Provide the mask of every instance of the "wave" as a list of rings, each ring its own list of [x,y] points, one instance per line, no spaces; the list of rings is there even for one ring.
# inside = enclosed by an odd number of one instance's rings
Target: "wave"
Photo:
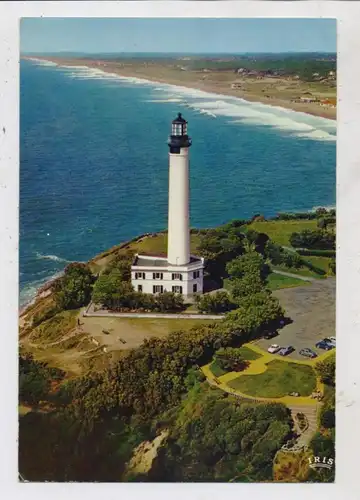
[[[324,208],[329,211],[329,210],[333,210],[335,209],[336,211],[336,205],[326,205],[328,206],[321,205],[323,206],[319,206],[313,207],[310,211],[310,212],[314,212],[320,208]]]
[[[242,124],[271,127],[299,137],[316,140],[336,141],[336,127],[332,121],[323,118],[296,112],[291,110],[283,111],[283,108],[267,106],[260,103],[252,103],[241,100],[236,101],[231,98],[224,100],[214,99],[213,100],[199,101],[189,105],[193,110],[202,114],[206,114],[218,116],[222,116],[229,119],[230,123],[237,124]]]
[[[60,277],[63,273],[62,271],[51,274],[47,274],[44,278],[30,282],[24,285],[21,289],[19,295],[19,304],[21,308],[31,304],[35,300],[36,296],[38,290],[48,282]]]
[[[152,90],[157,92],[157,97],[149,102],[163,103],[168,102],[176,102],[193,110],[198,113],[215,118],[221,116],[228,119],[231,124],[245,124],[253,126],[265,126],[286,132],[289,136],[319,141],[336,141],[336,122],[326,118],[314,116],[306,113],[258,102],[251,102],[241,98],[227,95],[208,92],[203,90],[185,87],[166,83],[156,82],[142,78],[123,76],[113,73],[108,73],[101,69],[82,66],[57,65],[60,70],[70,71],[69,76],[73,78],[84,79],[113,80],[124,83],[152,86]],[[162,98],[158,98],[158,91],[165,93]]]
[[[50,66],[55,67],[53,66],[58,66],[58,64],[52,61],[35,58],[28,58],[28,60],[30,60],[41,66]]]
[[[66,259],[59,257],[55,255],[44,255],[38,252],[37,251],[36,256],[39,259],[43,259],[50,260],[63,263],[69,263],[70,261]]]
[[[156,99],[146,100],[145,102],[162,103],[183,102],[182,101],[182,100],[178,98],[169,98],[165,99]]]

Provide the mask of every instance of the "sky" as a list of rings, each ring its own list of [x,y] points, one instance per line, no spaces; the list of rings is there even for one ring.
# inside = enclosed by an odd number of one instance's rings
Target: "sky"
[[[336,20],[330,19],[214,19],[170,19],[138,18],[134,19],[92,18],[26,18],[21,20],[20,33],[21,52],[50,53],[66,51],[92,53],[127,52],[229,53],[260,52],[336,52]]]

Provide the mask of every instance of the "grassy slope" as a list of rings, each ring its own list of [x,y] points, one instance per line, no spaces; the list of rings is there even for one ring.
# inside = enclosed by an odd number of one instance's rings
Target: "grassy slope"
[[[274,221],[255,221],[248,227],[262,233],[267,234],[274,242],[284,246],[291,246],[289,240],[290,237],[293,232],[298,232],[302,231],[306,229],[316,229],[317,225],[317,220],[303,220],[287,221],[278,220]]]
[[[268,363],[268,368],[264,373],[257,375],[243,375],[229,382],[229,386],[242,392],[253,396],[266,397],[273,397],[275,398],[285,396],[292,392],[299,392],[301,396],[309,396],[316,386],[316,380],[315,373],[310,366],[294,364],[276,360]]]
[[[139,253],[149,253],[154,254],[159,253],[163,253],[167,251],[167,233],[157,233],[153,236],[149,236],[137,241],[133,242],[121,249],[122,245],[118,245],[107,251],[95,257],[90,261],[90,265],[94,273],[95,272],[99,272],[107,265],[118,255],[126,253],[127,251],[131,251]],[[201,238],[198,234],[191,234],[190,238],[191,252],[195,253]]]

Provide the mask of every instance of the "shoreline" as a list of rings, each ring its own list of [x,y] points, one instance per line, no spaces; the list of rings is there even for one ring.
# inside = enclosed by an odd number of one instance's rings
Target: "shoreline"
[[[220,96],[233,97],[252,103],[256,103],[275,108],[281,108],[295,112],[320,118],[328,119],[336,122],[336,117],[337,109],[323,107],[315,103],[298,103],[275,97],[267,97],[258,93],[248,92],[242,90],[229,88],[220,83],[218,84],[204,81],[185,81],[169,77],[154,76],[145,71],[136,71],[108,61],[102,60],[71,59],[51,57],[40,57],[21,56],[21,59],[37,62],[49,63],[49,65],[56,65],[62,67],[81,67],[90,69],[94,69],[105,74],[109,74],[116,75],[122,78],[128,79],[132,78],[142,80],[146,83],[175,86],[209,93]]]

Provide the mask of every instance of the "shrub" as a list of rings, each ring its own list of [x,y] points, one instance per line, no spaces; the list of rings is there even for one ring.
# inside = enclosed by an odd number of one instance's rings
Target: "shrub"
[[[336,253],[336,250],[330,250],[312,249],[298,249],[297,252],[299,255],[306,256],[318,256],[331,257],[335,257]]]
[[[225,291],[218,291],[218,292],[211,294],[200,295],[196,296],[196,302],[199,312],[206,313],[213,313],[215,314],[227,312],[235,307],[234,303],[231,300],[228,293]]]
[[[318,230],[314,230],[306,229],[298,233],[294,232],[290,237],[290,244],[294,247],[298,247],[314,249],[335,249],[335,234],[324,231]]]
[[[335,353],[330,356],[322,361],[317,362],[315,366],[316,373],[320,378],[322,383],[328,384],[334,386],[335,384]]]

